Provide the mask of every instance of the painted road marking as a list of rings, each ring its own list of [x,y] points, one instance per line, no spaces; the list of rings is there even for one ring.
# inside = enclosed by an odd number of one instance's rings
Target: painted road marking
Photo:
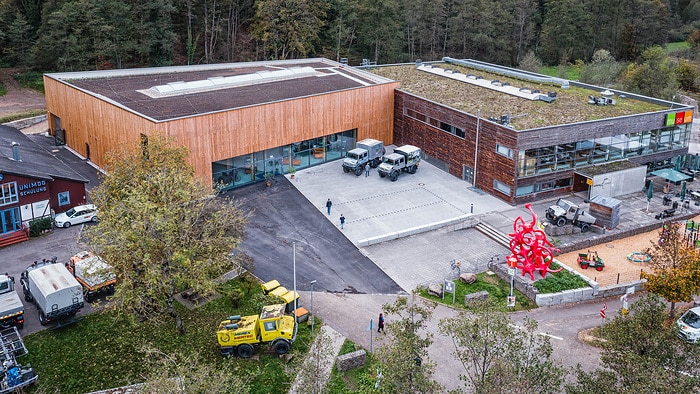
[[[541,332],[537,334],[539,335],[563,341],[564,339],[561,337],[555,336],[547,333]],[[520,326],[512,324],[509,324],[507,325],[518,330],[524,330],[524,328]]]

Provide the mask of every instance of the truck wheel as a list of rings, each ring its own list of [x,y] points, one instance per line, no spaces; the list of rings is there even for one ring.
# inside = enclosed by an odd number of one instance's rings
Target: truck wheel
[[[566,218],[562,217],[558,217],[556,221],[556,225],[559,227],[563,227],[566,223]]]
[[[589,266],[588,263],[584,262],[583,262],[581,264],[580,262],[580,267],[585,270],[586,268],[587,270]]]
[[[237,353],[239,357],[246,359],[252,357],[254,353],[254,349],[252,345],[248,344],[243,344],[238,346]]]
[[[416,166],[412,166],[408,168],[408,172],[411,174],[415,174],[416,172]]]
[[[581,225],[581,232],[584,233],[588,232],[590,228],[588,224],[585,223]]]
[[[379,173],[379,176],[382,178],[386,177],[385,176],[385,174],[381,173]]]
[[[283,340],[280,340],[273,345],[274,350],[278,355],[282,355],[288,353],[290,347],[289,343]]]
[[[599,265],[595,267],[596,271],[602,271],[604,267]]]
[[[89,303],[91,303],[93,301],[93,297],[94,295],[88,292],[84,296],[84,300]]]
[[[381,160],[375,159],[370,162],[370,166],[373,168],[374,168],[378,167],[381,162]]]
[[[555,219],[554,215],[552,213],[548,212],[546,212],[546,215],[545,215],[547,219],[551,221]]]
[[[359,167],[355,168],[355,172],[354,170],[356,176],[360,176],[362,174],[363,170],[361,167]]]
[[[390,178],[392,182],[397,180],[399,176],[398,172],[397,171],[393,171],[390,175]]]
[[[39,320],[41,325],[47,325],[48,323],[48,321],[44,313],[40,310],[39,313]]]
[[[347,168],[345,167],[344,167],[343,168],[344,173],[347,173],[351,171]]]

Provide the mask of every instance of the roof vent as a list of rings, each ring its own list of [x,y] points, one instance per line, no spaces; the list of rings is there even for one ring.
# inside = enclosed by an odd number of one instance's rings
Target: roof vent
[[[16,142],[12,142],[12,152],[13,156],[12,159],[16,161],[21,161],[19,149],[20,144]]]

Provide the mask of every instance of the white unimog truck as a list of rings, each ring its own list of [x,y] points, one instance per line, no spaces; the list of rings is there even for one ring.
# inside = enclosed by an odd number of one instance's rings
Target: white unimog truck
[[[380,177],[389,177],[393,181],[397,180],[401,172],[407,172],[411,174],[415,174],[421,159],[421,152],[420,148],[410,145],[405,145],[395,149],[393,153],[384,156],[382,163],[379,165],[378,170]]]
[[[385,149],[382,141],[369,138],[357,142],[356,148],[355,148],[346,153],[346,157],[343,161],[342,167],[344,172],[347,173],[353,171],[355,175],[360,176],[364,170],[365,165],[369,163],[372,168],[376,168],[382,161],[382,157],[385,153]]]
[[[21,275],[21,279],[25,300],[36,304],[39,314],[40,324],[45,325],[62,318],[74,316],[84,305],[83,289],[81,285],[63,264],[57,263],[55,257],[50,260],[45,260],[41,262],[36,262],[29,266]]]

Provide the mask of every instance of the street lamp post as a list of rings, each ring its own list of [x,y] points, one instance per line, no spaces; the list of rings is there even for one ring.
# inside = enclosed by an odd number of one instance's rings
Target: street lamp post
[[[314,284],[318,281],[314,280],[313,279],[310,283],[311,289],[311,302],[310,306],[311,310],[311,338],[315,337],[314,336],[314,320],[315,314],[314,316],[313,300],[313,296]]]

